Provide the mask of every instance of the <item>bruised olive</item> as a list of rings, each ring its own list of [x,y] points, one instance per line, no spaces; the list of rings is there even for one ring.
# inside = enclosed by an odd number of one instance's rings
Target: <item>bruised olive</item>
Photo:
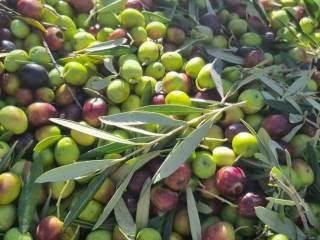
[[[47,70],[42,66],[38,64],[32,63],[30,63],[25,65],[19,70],[18,74],[21,81],[24,86],[29,88],[34,89],[46,86],[48,85],[49,79]]]

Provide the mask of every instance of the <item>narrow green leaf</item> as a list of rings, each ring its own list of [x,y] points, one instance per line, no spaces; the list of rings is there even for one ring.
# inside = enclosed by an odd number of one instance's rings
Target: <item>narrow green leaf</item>
[[[296,93],[303,90],[305,87],[307,83],[307,82],[310,78],[310,71],[303,71],[303,74],[297,79],[294,82],[287,90],[285,93],[285,97],[288,96],[294,95]]]
[[[201,37],[197,39],[187,39],[181,47],[180,47],[176,50],[174,51],[180,53],[188,49],[190,49],[188,48],[195,45],[195,44],[200,42],[204,40],[205,38],[206,37]]]
[[[20,161],[28,149],[32,146],[33,142],[33,140],[30,140],[23,148],[14,158],[14,162],[13,160],[14,163]]]
[[[265,76],[261,76],[260,79],[261,82],[263,83],[279,95],[279,96],[283,96],[284,92],[283,88],[278,84],[277,83],[276,81],[272,80],[272,79]]]
[[[129,145],[121,143],[110,143],[90,150],[87,152],[83,153],[80,157],[80,159],[92,159],[96,157],[101,154],[102,155],[108,154],[111,153],[120,153],[127,150],[132,149],[136,146],[132,145]]]
[[[4,157],[0,159],[0,173],[1,173],[7,170],[7,167],[8,169],[10,165],[13,160],[13,157],[12,156],[14,152],[16,146],[18,142],[16,141],[11,147],[9,151],[6,153]]]
[[[150,105],[152,97],[152,93],[153,91],[152,86],[150,81],[149,80],[146,84],[144,91],[141,97],[141,102],[142,106],[145,106]]]
[[[213,209],[208,205],[207,204],[200,201],[197,204],[197,208],[199,213],[205,214],[207,215],[212,213],[213,211]]]
[[[221,75],[223,68],[223,62],[218,58],[217,58],[213,61],[211,71],[210,70],[211,76],[215,84],[217,90],[221,98],[224,98],[224,92],[223,85],[221,77]]]
[[[135,223],[129,210],[126,204],[122,198],[120,198],[114,209],[115,217],[118,224],[122,230],[127,236],[131,237],[135,237],[137,232],[137,228]]]
[[[271,197],[267,197],[266,200],[268,200],[268,201],[273,203],[277,205],[290,206],[295,206],[295,202],[291,200],[283,199],[275,198]]]
[[[41,189],[41,185],[35,182],[36,178],[43,172],[43,167],[41,161],[34,161],[32,164],[31,169],[27,177],[25,184],[24,184],[19,198],[18,207],[18,219],[20,231],[24,233],[29,231],[31,224],[31,222],[35,214]]]
[[[51,118],[50,121],[68,128],[73,129],[91,136],[97,137],[97,138],[111,141],[125,144],[134,145],[144,145],[132,142],[128,140],[123,139],[106,132],[89,126],[85,126],[76,122],[68,120],[61,119],[55,118]]]
[[[121,183],[112,197],[104,209],[102,214],[100,216],[94,227],[94,229],[95,229],[99,228],[108,217],[122,196],[128,185],[129,184],[132,177],[136,170],[137,170],[152,159],[159,155],[161,151],[155,151],[140,156],[136,158],[135,159],[135,163],[132,167],[130,172]]]
[[[117,39],[104,42],[97,44],[91,47],[86,48],[79,51],[76,53],[96,53],[112,49],[118,46],[121,46],[127,42],[127,39],[123,38],[119,38],[121,39]]]
[[[320,103],[313,99],[314,98],[308,97],[305,99],[310,105],[311,103],[311,106],[319,111],[320,111]]]
[[[46,200],[42,208],[40,215],[40,219],[41,219],[45,218],[48,214],[48,212],[50,205],[52,197],[52,192],[50,189]]]
[[[111,170],[107,168],[107,170],[97,177],[92,181],[90,183],[87,188],[76,203],[71,209],[67,215],[64,221],[64,227],[66,228],[70,226],[78,217],[86,206],[96,193],[103,183],[106,177],[110,174]]]
[[[129,183],[134,173],[132,170],[131,172],[123,181],[117,189],[110,200],[107,205],[104,209],[102,214],[100,216],[93,228],[93,230],[94,230],[98,229],[109,216],[114,208],[121,198]]]
[[[109,56],[105,58],[104,61],[104,65],[108,71],[115,75],[118,75],[118,73],[115,68],[113,62],[114,58],[113,56]]]
[[[200,114],[204,113],[209,112],[209,110],[200,108],[191,107],[180,105],[152,105],[143,107],[137,109],[137,111],[150,112],[163,114],[168,115],[174,115],[183,116],[196,113]]]
[[[124,160],[125,159],[105,159],[103,160],[93,160],[78,162],[71,164],[55,168],[48,171],[39,176],[36,181],[38,183],[56,182],[60,182],[78,178],[81,177],[86,176],[97,171],[105,169],[114,165]]]
[[[232,53],[224,51],[220,49],[214,48],[209,46],[205,46],[205,49],[208,54],[216,58],[218,58],[227,62],[236,64],[243,65],[244,63],[244,59],[240,57],[235,55]]]
[[[212,125],[215,120],[211,119],[195,130],[185,139],[180,143],[177,144],[177,145],[167,157],[162,164],[154,176],[153,181],[155,183],[169,176],[182,164],[189,158],[192,153],[198,146],[201,141],[206,135],[209,129]]]
[[[141,128],[131,126],[121,125],[117,127],[124,129],[128,131],[142,134],[148,136],[163,136],[164,134],[152,132],[145,130]]]
[[[86,87],[95,91],[100,91],[106,89],[109,84],[110,84],[111,80],[112,79],[116,76],[112,75],[105,78],[95,77],[93,80],[92,77],[88,83],[87,81]]]
[[[136,221],[137,229],[138,231],[148,226],[149,217],[150,201],[150,192],[152,183],[150,178],[148,178],[144,183],[143,187],[141,191],[137,205],[136,217]]]
[[[106,116],[100,117],[100,121],[107,125],[119,126],[126,125],[124,126],[149,124],[149,123],[175,127],[184,125],[185,123],[184,121],[178,120],[173,119],[165,115],[157,113],[149,112],[134,111],[132,112],[127,112]]]
[[[35,147],[33,151],[36,153],[38,153],[50,147],[60,140],[63,136],[61,135],[57,135],[55,136],[51,136],[44,139],[38,143]]]
[[[142,13],[144,16],[146,20],[146,22],[150,21],[152,18],[152,21],[158,21],[163,23],[164,24],[169,24],[171,22],[170,19],[167,18],[163,16],[152,12],[146,11],[142,11]]]
[[[163,228],[163,240],[170,240],[170,237],[173,231],[173,227],[176,213],[176,209],[174,209],[165,215],[163,216],[166,216],[165,221]]]
[[[263,207],[256,207],[255,210],[257,216],[261,221],[267,225],[274,231],[278,233],[285,234],[289,239],[296,240],[302,240],[307,239],[306,235],[288,218],[279,216],[279,213],[269,210]]]
[[[198,213],[197,207],[193,194],[192,190],[189,186],[186,191],[187,201],[188,214],[190,223],[192,239],[195,240],[200,240],[201,238],[201,226],[200,219]]]
[[[301,130],[304,125],[304,123],[302,123],[298,125],[293,128],[287,135],[282,138],[282,140],[286,142],[290,142],[293,137]]]
[[[127,3],[127,0],[115,0],[117,1],[111,0],[113,1],[108,1],[109,4],[105,5],[98,9],[97,13],[102,12],[104,13],[111,12],[116,14],[121,12],[124,8],[126,3]]]
[[[299,113],[296,109],[286,102],[277,100],[265,100],[265,103],[272,108],[276,110],[278,110],[282,112],[283,113],[288,114],[292,113],[296,114]]]
[[[318,160],[320,156],[319,155],[318,151],[309,143],[307,147],[306,156],[308,162],[313,170],[315,175],[315,179],[313,184],[312,185],[313,188],[317,189],[318,192],[320,192],[320,166]]]
[[[307,12],[314,18],[316,19],[320,17],[320,2],[317,0],[303,0],[304,3],[306,7]]]

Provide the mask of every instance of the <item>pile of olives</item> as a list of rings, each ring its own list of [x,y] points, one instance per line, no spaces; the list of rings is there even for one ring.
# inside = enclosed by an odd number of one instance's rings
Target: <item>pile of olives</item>
[[[233,0],[218,1],[190,0],[171,1],[167,0],[80,0],[0,0],[0,238],[6,240],[22,239],[27,240],[103,240],[156,240],[167,239],[172,240],[195,239],[185,193],[188,188],[192,189],[196,200],[201,223],[201,236],[198,240],[213,240],[258,239],[285,240],[291,238],[265,226],[256,215],[255,208],[268,206],[266,186],[269,182],[268,176],[257,181],[255,172],[240,160],[250,161],[259,166],[257,157],[261,151],[261,140],[252,132],[263,128],[276,147],[274,152],[282,172],[296,191],[305,191],[316,182],[317,172],[306,159],[306,150],[319,133],[319,127],[307,121],[296,131],[297,122],[286,112],[271,108],[268,104],[265,85],[253,83],[236,88],[252,70],[279,65],[288,71],[292,67],[305,70],[314,60],[299,43],[309,41],[307,34],[320,43],[317,21],[309,15],[304,4],[293,0],[259,0],[261,9],[249,2]],[[21,197],[27,186],[34,165],[40,163],[43,173],[56,168],[93,159],[84,156],[94,148],[113,144],[77,129],[68,129],[52,123],[53,117],[76,122],[89,129],[96,128],[107,132],[120,139],[131,140],[138,136],[132,131],[102,124],[99,117],[137,111],[148,105],[172,105],[193,109],[214,110],[220,103],[239,104],[220,114],[192,155],[169,176],[151,187],[149,225],[136,231],[136,236],[129,236],[113,213],[98,230],[92,230],[107,205],[114,196],[123,180],[123,172],[127,163],[117,163],[70,226],[64,227],[64,220],[89,186],[99,178],[100,172],[69,180],[41,184],[35,210],[28,230],[21,229]],[[153,178],[168,156],[166,152],[150,161],[134,173],[122,197],[131,215],[136,216],[140,196],[147,180]],[[169,116],[173,119],[192,123],[177,135],[173,142],[185,139],[200,126],[203,113],[196,112]],[[320,86],[320,71],[315,69],[300,91],[316,97]],[[124,158],[130,151],[120,149],[110,152],[101,150],[96,158],[111,161]],[[141,124],[141,130],[160,136],[167,130],[157,123]],[[307,203],[315,217],[320,221],[320,204],[308,197]],[[115,51],[104,54],[93,49],[115,45]],[[294,212],[290,218],[300,226],[301,218]],[[308,236],[316,237],[320,234],[316,228],[311,228]],[[259,16],[262,6],[270,22]],[[124,54],[116,53],[117,46],[127,50]],[[197,9],[198,16],[190,16],[192,9]],[[288,165],[288,153],[292,160]],[[294,132],[291,139],[286,137]]]

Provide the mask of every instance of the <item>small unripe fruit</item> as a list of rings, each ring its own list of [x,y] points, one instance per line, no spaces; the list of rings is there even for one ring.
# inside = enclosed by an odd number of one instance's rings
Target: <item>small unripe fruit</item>
[[[63,137],[65,138],[60,139],[57,144],[55,148],[54,153],[56,161],[59,165],[65,165],[73,163],[77,161],[79,157],[80,153],[79,149],[77,145],[72,139],[68,137]]]
[[[189,218],[187,209],[183,209],[179,211],[176,214],[173,225],[174,231],[184,236],[186,236],[190,235],[191,232]]]
[[[154,21],[154,22],[149,23],[146,27],[147,32],[149,37],[154,40],[156,40],[164,37],[166,33],[166,27],[163,23]]]
[[[235,234],[234,229],[232,225],[226,222],[219,222],[207,228],[203,235],[202,240],[235,240]]]
[[[192,105],[191,100],[187,94],[183,92],[178,90],[175,90],[171,92],[166,96],[165,101],[166,104],[174,104],[181,105],[190,106]]]
[[[236,156],[232,149],[231,149],[227,147],[221,146],[215,148],[212,153],[212,156],[217,165],[217,166],[221,167],[222,166],[230,166],[235,162],[236,158]]]
[[[21,109],[14,106],[6,106],[0,110],[0,124],[6,129],[11,131],[15,134],[21,134],[25,132],[27,130],[28,126],[28,120],[26,115]]]
[[[238,99],[239,102],[246,102],[245,105],[241,107],[244,112],[248,114],[253,114],[258,112],[263,108],[264,104],[264,98],[261,92],[255,89],[248,89],[243,92],[240,95]]]
[[[137,238],[135,239],[140,240],[162,240],[162,238],[159,232],[156,230],[152,228],[145,228],[141,230],[140,230],[138,234],[137,233]]]
[[[256,152],[258,152],[258,142],[257,138],[253,135],[249,133],[245,132],[241,132],[234,137],[232,141],[232,146],[235,153],[240,156],[250,158],[248,157],[253,157]]]
[[[170,27],[167,31],[167,40],[171,43],[178,46],[179,45],[180,45],[184,42],[186,38],[186,34],[185,33],[182,29],[175,27]]]
[[[212,156],[209,152],[203,151],[199,152],[197,152],[196,159],[195,158],[192,162],[192,169],[194,174],[198,177],[202,179],[207,179],[211,177],[215,174],[216,170],[216,163]]]

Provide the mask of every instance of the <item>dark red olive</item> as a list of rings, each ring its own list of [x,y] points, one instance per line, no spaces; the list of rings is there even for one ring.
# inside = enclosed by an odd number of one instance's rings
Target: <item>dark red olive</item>
[[[255,207],[261,206],[265,206],[267,202],[266,202],[265,198],[256,194],[249,192],[240,198],[238,206],[239,206],[239,212],[241,216],[246,217],[254,217],[256,216],[255,211]]]
[[[139,195],[142,188],[144,184],[144,183],[149,176],[150,178],[150,174],[148,171],[144,170],[139,170],[141,171],[136,172],[133,176],[128,186],[128,190],[131,194],[135,195]]]
[[[257,65],[263,61],[264,59],[264,57],[260,50],[255,50],[251,52],[250,52],[245,59],[245,66],[248,67],[253,67]]]
[[[137,206],[137,202],[136,198],[132,195],[126,192],[125,194],[124,192],[123,198],[130,212],[133,213],[136,211]]]
[[[219,193],[220,192],[222,195],[227,196],[238,196],[244,191],[246,184],[247,179],[245,174],[243,170],[241,168],[237,167],[230,166],[226,166],[218,170],[216,174],[216,187]]]
[[[125,3],[125,8],[132,8],[136,9],[140,11],[143,9],[144,4],[139,0],[128,0],[126,4]]]
[[[42,14],[43,6],[40,0],[19,0],[17,4],[18,11],[24,16],[26,17],[33,18],[38,20],[41,18]]]
[[[56,27],[49,27],[45,33],[44,37],[49,47],[54,50],[58,50],[62,48],[64,43],[65,37],[64,39],[64,34],[60,28]]]
[[[165,99],[164,95],[160,94],[155,96],[154,96],[152,100],[152,104],[154,105],[158,105],[163,104],[165,103]]]
[[[75,121],[79,121],[81,119],[82,113],[81,109],[80,108],[77,104],[72,104],[68,106],[61,110],[60,114],[60,118],[62,118]]]
[[[270,136],[270,137],[274,139],[278,139],[283,137],[289,133],[292,127],[287,116],[280,114],[273,114],[275,115],[271,115],[265,118],[262,123],[262,128],[264,128]]]

